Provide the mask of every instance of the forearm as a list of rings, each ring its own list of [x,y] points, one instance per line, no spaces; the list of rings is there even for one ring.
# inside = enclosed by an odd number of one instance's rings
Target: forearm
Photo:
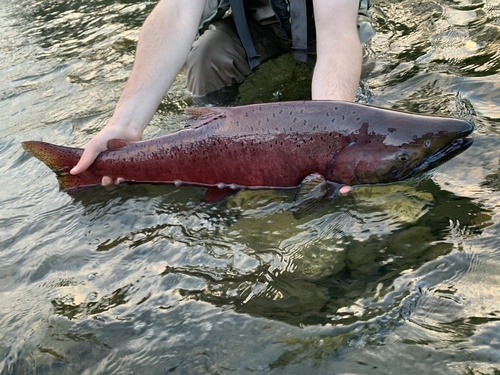
[[[187,1],[169,0],[160,1],[145,22],[141,31],[137,48],[135,61],[131,73],[116,107],[113,115],[105,127],[88,142],[78,164],[69,172],[73,174],[83,173],[94,161],[99,153],[107,149],[108,140],[115,138],[120,138],[132,141],[141,140],[143,131],[153,116],[159,104],[186,60],[188,54],[195,37],[206,0],[191,0]],[[113,182],[110,177],[103,177],[103,185],[107,185]]]
[[[134,64],[131,73],[115,109],[110,125],[129,126],[141,134],[153,116],[158,106],[184,64],[194,39],[204,6],[206,0],[191,0],[187,1],[167,0],[161,0],[146,20],[141,30]]]
[[[317,35],[317,61],[313,75],[312,88],[312,100],[346,100],[351,101],[355,99],[357,89],[359,85],[362,63],[362,49],[357,30],[357,20],[358,0],[314,0],[314,4]]]

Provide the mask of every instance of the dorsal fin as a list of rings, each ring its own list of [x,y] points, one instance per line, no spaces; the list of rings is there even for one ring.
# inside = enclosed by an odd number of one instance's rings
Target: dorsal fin
[[[219,115],[223,113],[224,112],[222,108],[216,107],[189,107],[185,109],[185,114],[192,118],[193,119],[198,119],[201,117],[211,117],[215,115]]]
[[[107,142],[107,146],[108,150],[117,150],[125,147],[130,146],[131,143],[129,141],[122,139],[111,139]]]
[[[194,128],[200,127],[209,123],[217,119],[224,118],[226,117],[224,108],[214,107],[191,107],[185,109],[185,114],[189,116],[193,121],[190,122],[189,125]]]

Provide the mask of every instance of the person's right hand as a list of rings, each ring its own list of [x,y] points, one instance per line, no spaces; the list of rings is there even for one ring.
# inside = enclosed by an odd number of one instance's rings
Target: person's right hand
[[[77,165],[72,168],[70,172],[72,175],[76,175],[86,170],[95,160],[101,152],[107,150],[107,144],[110,139],[124,139],[128,141],[139,141],[142,137],[142,133],[135,129],[130,127],[124,127],[113,125],[110,123],[106,126],[88,142],[82,155]],[[106,186],[114,183],[119,185],[121,179],[114,180],[108,176],[103,176],[102,181],[102,185]]]

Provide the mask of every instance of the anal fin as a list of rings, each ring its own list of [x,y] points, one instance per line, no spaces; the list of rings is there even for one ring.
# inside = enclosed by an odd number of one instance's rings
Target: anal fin
[[[235,189],[227,188],[209,187],[205,194],[205,195],[202,200],[204,203],[213,204],[220,202],[229,197],[237,193],[239,190]]]

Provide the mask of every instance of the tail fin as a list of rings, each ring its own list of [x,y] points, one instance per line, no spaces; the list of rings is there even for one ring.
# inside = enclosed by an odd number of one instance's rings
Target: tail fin
[[[82,148],[74,148],[56,145],[44,142],[34,141],[26,141],[21,144],[25,150],[44,163],[57,175],[58,181],[61,189],[69,193],[76,192],[85,188],[100,184],[100,177],[95,174],[88,171],[83,172],[77,175],[71,175],[69,172],[78,162],[83,152]]]

